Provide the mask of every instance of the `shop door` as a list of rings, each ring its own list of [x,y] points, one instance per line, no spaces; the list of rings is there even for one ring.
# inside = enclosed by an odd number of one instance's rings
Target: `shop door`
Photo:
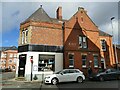
[[[18,77],[24,77],[25,71],[26,59],[26,54],[22,54],[20,55],[19,56],[19,62],[18,73]]]

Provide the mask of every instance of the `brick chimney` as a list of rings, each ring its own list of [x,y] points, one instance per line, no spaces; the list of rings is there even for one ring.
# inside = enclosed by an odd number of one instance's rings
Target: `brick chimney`
[[[57,12],[56,10],[56,15],[57,19],[62,20],[62,7],[58,7]]]

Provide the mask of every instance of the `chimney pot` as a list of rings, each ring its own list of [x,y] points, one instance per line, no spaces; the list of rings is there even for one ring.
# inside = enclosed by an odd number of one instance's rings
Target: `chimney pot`
[[[84,10],[84,8],[82,7],[78,7],[78,12],[80,10]]]
[[[57,12],[56,10],[57,16],[56,14],[57,19],[62,20],[62,7],[58,7]]]

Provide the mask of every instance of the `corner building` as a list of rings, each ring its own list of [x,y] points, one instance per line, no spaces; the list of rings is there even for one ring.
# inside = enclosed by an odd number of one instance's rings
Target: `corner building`
[[[16,77],[24,77],[27,81],[31,80],[31,74],[33,80],[36,75],[39,80],[42,80],[42,75],[46,76],[45,75],[53,73],[63,69],[64,68],[79,68],[87,77],[87,71],[88,67],[92,68],[94,72],[101,68],[105,69],[106,68],[113,67],[111,66],[115,63],[114,60],[114,56],[112,44],[112,36],[102,31],[100,31],[93,21],[90,18],[87,14],[87,10],[86,12],[83,7],[79,7],[77,12],[68,20],[63,20],[62,17],[62,7],[58,7],[57,11],[56,12],[56,18],[53,18],[49,17],[42,7],[41,7],[36,11],[28,18],[23,22],[20,25],[20,33],[18,50],[19,54],[18,53],[19,59],[17,66]]]

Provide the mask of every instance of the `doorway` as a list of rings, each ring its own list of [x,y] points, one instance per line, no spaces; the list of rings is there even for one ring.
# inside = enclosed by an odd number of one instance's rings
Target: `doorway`
[[[25,71],[26,59],[27,54],[26,56],[26,54],[22,54],[20,55],[19,56],[19,62],[18,73],[18,77],[24,77]]]

